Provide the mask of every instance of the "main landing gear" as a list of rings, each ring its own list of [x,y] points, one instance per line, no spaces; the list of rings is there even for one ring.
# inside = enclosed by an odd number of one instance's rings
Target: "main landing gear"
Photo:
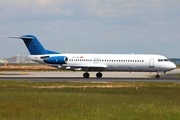
[[[84,79],[85,78],[89,78],[90,74],[86,72],[86,73],[83,74]]]
[[[97,78],[101,78],[102,77],[102,73],[100,72],[99,71],[96,75]]]
[[[83,75],[84,78],[89,78],[90,74],[87,72],[86,71]],[[97,79],[98,78],[102,78],[102,74],[103,73],[99,72],[97,73],[96,74]]]

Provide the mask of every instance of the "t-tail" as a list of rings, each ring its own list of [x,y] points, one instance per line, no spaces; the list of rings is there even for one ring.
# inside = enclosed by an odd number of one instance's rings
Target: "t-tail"
[[[45,49],[35,36],[31,35],[23,35],[25,36],[17,37],[7,37],[10,38],[18,38],[23,40],[28,50],[31,55],[37,55],[52,54],[59,54],[59,52],[52,51],[48,50]]]

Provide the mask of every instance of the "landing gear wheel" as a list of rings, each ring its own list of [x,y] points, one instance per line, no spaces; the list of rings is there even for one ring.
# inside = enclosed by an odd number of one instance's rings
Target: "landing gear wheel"
[[[154,77],[159,78],[161,76],[158,74]]]
[[[102,76],[102,72],[101,74],[100,72],[96,74],[97,79],[98,78],[101,78]]]
[[[89,73],[84,73],[83,76],[85,78],[89,78],[90,74],[89,76]]]

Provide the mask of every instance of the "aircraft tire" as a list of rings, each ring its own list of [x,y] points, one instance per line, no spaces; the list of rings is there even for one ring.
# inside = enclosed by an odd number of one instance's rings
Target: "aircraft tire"
[[[96,74],[97,79],[98,78],[102,78],[102,72],[101,74],[100,72]]]
[[[160,78],[160,75],[158,74],[154,77],[159,78]]]
[[[84,73],[83,76],[85,78],[89,78],[90,74],[89,76],[89,73]]]

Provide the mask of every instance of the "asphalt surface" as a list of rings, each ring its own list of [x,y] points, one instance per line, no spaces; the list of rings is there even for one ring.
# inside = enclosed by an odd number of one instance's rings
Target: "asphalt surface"
[[[20,76],[14,77],[9,77],[5,76],[7,77],[0,76],[0,80],[22,80],[36,82],[41,82],[39,81],[44,82],[180,82],[180,78],[173,78],[173,75],[168,75],[166,76],[161,76],[161,78],[148,77],[148,78],[137,77],[135,78],[131,77],[127,78],[119,77],[111,77],[95,78],[90,78],[74,77],[30,77],[26,76],[24,77],[25,76],[18,77]]]
[[[177,74],[180,74],[180,69],[177,69],[169,73],[163,75],[159,78],[155,78],[154,76],[156,73],[139,72],[135,73],[123,72],[103,72],[103,77],[101,78],[96,78],[96,73],[94,72],[90,72],[90,78],[83,78],[82,76],[83,72],[0,72],[0,80],[22,80],[36,82],[42,81],[47,82],[70,82],[178,82],[176,83],[180,82],[180,78],[175,78]]]

